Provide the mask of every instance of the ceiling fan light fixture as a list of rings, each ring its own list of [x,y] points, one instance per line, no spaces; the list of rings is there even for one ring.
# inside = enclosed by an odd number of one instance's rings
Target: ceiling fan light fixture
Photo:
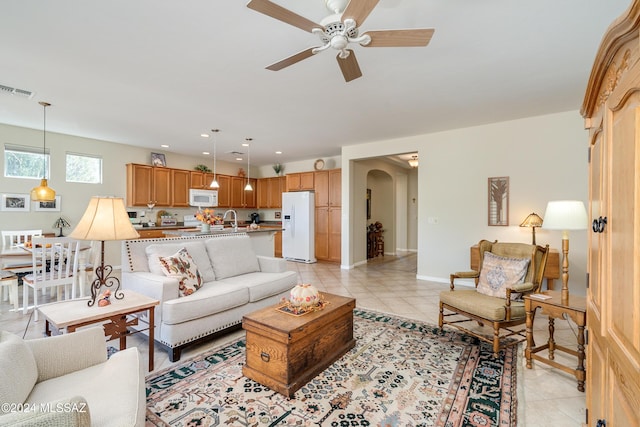
[[[419,164],[418,157],[417,155],[413,155],[411,159],[408,160],[409,165],[413,168],[417,168]]]
[[[54,201],[56,196],[56,192],[48,186],[48,181],[46,175],[47,166],[46,155],[46,108],[52,104],[42,101],[38,103],[43,107],[43,172],[41,181],[39,186],[32,188],[30,196],[33,201],[43,202]]]

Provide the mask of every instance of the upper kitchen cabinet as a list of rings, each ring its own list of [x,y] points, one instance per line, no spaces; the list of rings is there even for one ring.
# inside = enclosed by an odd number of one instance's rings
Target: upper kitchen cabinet
[[[191,182],[190,177],[190,171],[178,169],[171,169],[171,206],[176,207],[189,207],[189,190]]]
[[[286,175],[287,191],[310,191],[314,190],[314,172],[303,172],[301,173],[294,173]]]
[[[325,206],[337,207],[341,206],[341,169],[332,169],[334,170],[322,171],[318,171],[314,173],[315,207]]]
[[[248,179],[254,189],[251,191],[245,191],[244,189],[247,183],[247,178],[233,176],[235,177],[231,177],[231,206],[234,208],[256,208],[257,202],[256,189],[257,191],[257,179]]]
[[[213,173],[197,171],[190,171],[190,188],[199,189],[211,189],[210,185],[213,179]]]
[[[227,208],[231,207],[231,176],[225,175],[217,175],[216,178],[219,184],[218,193],[218,207],[223,208]]]
[[[157,206],[170,206],[172,199],[171,176],[171,169],[138,164],[127,164],[127,191],[126,200],[128,206],[146,206],[150,203],[154,203]]]
[[[262,178],[257,180],[257,208],[280,208],[282,203],[282,193],[285,189],[286,185],[286,177],[273,177],[269,178]]]

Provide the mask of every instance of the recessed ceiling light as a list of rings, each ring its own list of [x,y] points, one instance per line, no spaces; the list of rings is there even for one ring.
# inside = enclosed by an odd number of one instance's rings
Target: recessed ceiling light
[[[235,157],[237,158],[234,160],[240,161],[244,160],[243,159],[239,157]]]
[[[200,136],[204,138],[206,138],[210,137],[210,135],[205,133],[202,133]]]
[[[282,151],[276,151],[275,154],[282,154]]]
[[[250,145],[247,143],[242,143],[243,148],[244,147],[248,147]]]
[[[211,152],[203,151],[202,154],[205,155],[209,155],[210,153]]]
[[[164,148],[169,148],[169,145],[165,144],[161,144],[161,147]]]

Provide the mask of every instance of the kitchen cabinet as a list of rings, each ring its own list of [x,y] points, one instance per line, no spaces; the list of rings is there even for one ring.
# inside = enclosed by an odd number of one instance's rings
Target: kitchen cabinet
[[[216,178],[219,184],[218,195],[218,207],[223,208],[227,208],[231,207],[231,176],[225,175],[217,175]]]
[[[586,401],[588,426],[640,426],[639,398],[640,394],[640,283],[638,273],[640,269],[640,223],[637,218],[640,207],[640,169],[638,165],[640,158],[640,93],[637,88],[640,75],[639,27],[640,1],[633,1],[623,16],[610,26],[596,55],[581,111],[588,131],[589,163],[589,217],[592,222],[588,224],[587,311]]]
[[[244,189],[247,183],[247,178],[233,176],[235,177],[231,177],[231,208],[256,208],[257,197],[256,193],[257,183],[257,179],[248,179],[254,189],[251,191],[245,191]]]
[[[341,169],[334,169],[327,171],[318,171],[314,173],[316,217],[315,224],[316,230],[315,239],[316,259],[321,260],[339,262],[341,261]]]
[[[328,205],[334,207],[341,206],[341,169],[335,169],[328,171]]]
[[[294,173],[286,175],[287,191],[310,191],[314,190],[314,172],[303,172],[301,173]]]
[[[315,255],[318,260],[337,262],[341,261],[341,207],[315,207]]]
[[[190,171],[190,188],[199,189],[211,189],[210,185],[213,179],[213,173],[207,173],[199,171]]]
[[[171,174],[171,169],[159,167],[153,167],[152,194],[152,198],[151,200],[155,202],[156,206],[170,206],[172,201]]]
[[[257,208],[281,208],[282,204],[282,193],[286,187],[286,177],[273,177],[271,178],[262,178],[257,180]]]
[[[172,196],[171,175],[172,169],[147,165],[135,164],[126,164],[127,180],[127,189],[126,200],[127,206],[142,206],[146,207],[150,203],[155,203],[156,206],[170,206],[172,202]]]
[[[190,175],[190,171],[178,169],[171,169],[171,176],[170,180],[171,184],[171,206],[176,207],[189,207],[189,190],[191,182]]]
[[[282,231],[279,231],[274,234],[274,256],[280,258],[282,258]]]
[[[130,164],[126,164],[127,178],[127,187],[126,202],[127,206],[147,206],[148,203],[153,201],[154,197],[152,196],[153,174],[153,167],[148,165]]]

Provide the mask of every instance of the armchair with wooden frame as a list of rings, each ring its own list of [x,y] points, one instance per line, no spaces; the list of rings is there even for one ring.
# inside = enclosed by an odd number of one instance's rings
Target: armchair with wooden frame
[[[450,275],[450,291],[441,291],[439,309],[439,328],[448,325],[455,327],[464,332],[492,344],[494,357],[498,357],[500,350],[512,345],[516,345],[526,339],[525,329],[526,315],[522,296],[538,292],[541,286],[549,248],[531,244],[494,242],[483,240],[479,241],[480,260],[478,271],[469,271],[457,272]],[[492,326],[494,336],[488,337],[481,332],[464,327],[463,323],[476,321],[481,326]],[[474,279],[476,288],[470,289],[463,287],[455,288],[454,283],[455,279]]]

